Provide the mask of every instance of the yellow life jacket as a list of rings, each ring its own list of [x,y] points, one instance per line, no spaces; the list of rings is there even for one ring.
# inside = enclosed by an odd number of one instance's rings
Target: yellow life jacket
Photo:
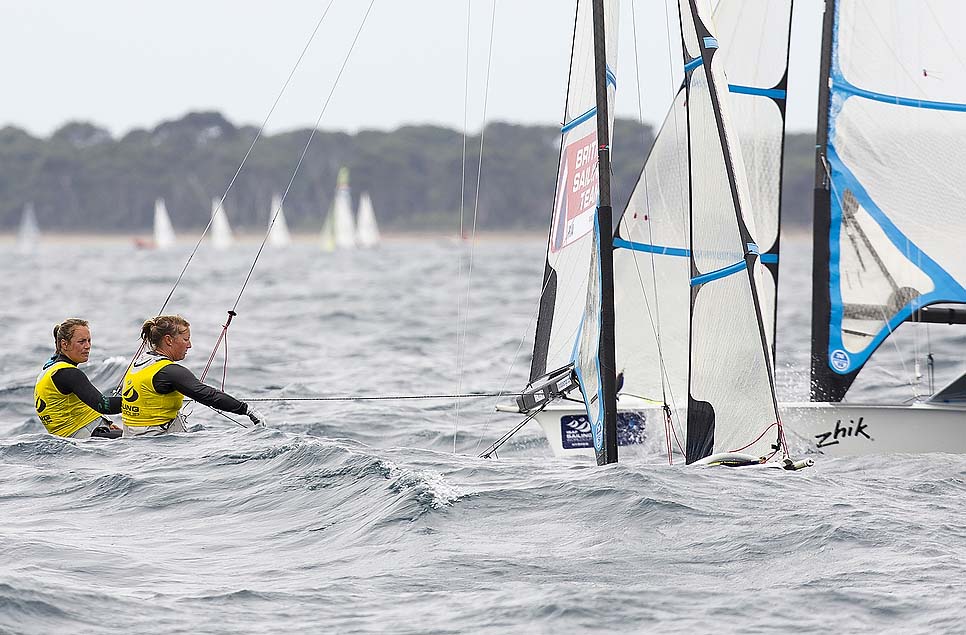
[[[38,416],[49,433],[58,436],[66,437],[70,436],[91,422],[101,417],[100,413],[91,408],[72,393],[65,395],[59,391],[53,381],[53,375],[58,371],[65,368],[74,368],[73,364],[63,361],[58,361],[42,371],[37,379],[34,392],[35,408]]]
[[[177,417],[183,402],[184,395],[176,390],[166,394],[157,393],[153,383],[154,376],[173,361],[165,358],[159,358],[139,368],[133,366],[125,376],[121,413],[123,424],[132,427],[142,427],[164,425]]]

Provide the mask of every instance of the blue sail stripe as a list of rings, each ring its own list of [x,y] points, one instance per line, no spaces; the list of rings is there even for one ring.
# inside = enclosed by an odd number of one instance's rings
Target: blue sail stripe
[[[732,275],[746,269],[746,261],[743,260],[732,265],[692,278],[690,283],[692,287],[711,281]]]
[[[699,56],[699,57],[693,59],[685,64],[684,69],[686,73],[696,68],[702,64],[703,58]]]
[[[785,100],[787,96],[787,91],[779,89],[766,89],[754,87],[732,84],[728,84],[729,92],[733,93],[768,97],[777,100]]]
[[[767,254],[767,253],[760,256],[760,262],[768,264],[773,263],[779,263],[779,254]]]
[[[561,132],[565,133],[595,116],[598,108],[594,107],[574,119],[570,122],[566,124],[561,128]]]
[[[616,90],[617,84],[616,75],[609,66],[606,66],[605,74],[607,83],[613,85]]]
[[[861,89],[846,81],[833,81],[833,88],[847,94],[861,97],[879,102],[924,109],[962,112],[966,112],[966,104],[962,103],[921,100],[882,93]]]
[[[671,256],[686,257],[690,255],[690,251],[684,248],[663,246],[629,241],[615,237],[613,244],[614,248],[623,248],[635,251]]]

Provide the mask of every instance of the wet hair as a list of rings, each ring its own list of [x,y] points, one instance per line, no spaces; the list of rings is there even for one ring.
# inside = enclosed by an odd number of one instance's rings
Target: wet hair
[[[53,331],[53,336],[55,344],[55,353],[59,354],[63,352],[60,345],[61,341],[66,341],[70,342],[73,336],[76,327],[80,326],[89,327],[88,321],[77,318],[70,318],[54,326]]]
[[[184,318],[179,315],[162,315],[148,320],[142,325],[141,334],[142,339],[148,342],[152,348],[156,348],[161,342],[164,336],[168,335],[175,336],[190,326],[189,322]]]

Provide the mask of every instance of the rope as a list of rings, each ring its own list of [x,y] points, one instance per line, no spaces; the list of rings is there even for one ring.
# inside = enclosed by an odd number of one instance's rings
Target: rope
[[[288,86],[301,63],[309,47],[314,40],[334,1],[329,0],[300,54],[259,128],[251,144],[231,179],[217,207],[212,212],[209,221],[188,257],[179,275],[156,315],[163,315],[164,311],[183,278],[194,257],[211,226],[215,215],[222,208],[222,202],[228,195],[256,145]],[[131,369],[138,358],[144,351],[146,343],[143,339],[114,390],[115,395],[120,393],[123,383],[123,379]]]
[[[375,0],[371,0],[340,67],[337,75],[323,104],[315,123],[286,187],[280,199],[278,208],[274,212],[272,221],[265,233],[232,307],[228,312],[229,317],[218,340],[213,348],[205,371],[201,378],[202,382],[222,342],[227,337],[227,330],[233,318],[237,313],[238,306],[256,267],[258,261],[267,243],[272,227],[284,205],[284,201],[288,194],[299,172],[326,110],[332,98],[370,13]]]
[[[494,397],[515,397],[516,393],[492,392],[472,392],[474,393],[450,394],[393,395],[354,396],[308,397],[282,397],[240,398],[239,400],[247,402],[274,402],[297,401],[315,401],[322,402],[345,401],[414,400],[437,399],[460,399]]]
[[[461,344],[458,348],[458,384],[457,391],[461,390],[463,373],[462,362],[462,357],[465,352],[468,307],[472,282],[475,254],[482,172],[489,88],[492,64],[496,14],[498,0],[494,0],[492,7],[488,48],[488,54],[484,84],[479,151],[478,166],[476,182],[470,250],[467,269],[466,288],[463,304],[463,319],[458,337]],[[460,414],[458,401],[455,407],[454,442],[455,446]]]

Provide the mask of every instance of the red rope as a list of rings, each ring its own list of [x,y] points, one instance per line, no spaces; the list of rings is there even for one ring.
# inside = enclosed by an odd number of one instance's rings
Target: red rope
[[[200,378],[203,383],[212,365],[216,354],[222,342],[226,338],[227,332],[233,318],[237,313],[232,310],[228,310],[228,318],[218,339],[209,357],[205,368]]]
[[[777,426],[779,431],[779,443],[780,447],[775,449],[771,454],[766,457],[764,462],[766,462],[776,455],[779,449],[786,449],[783,427],[780,420],[769,425],[755,440],[743,447],[731,451],[734,452],[740,452],[750,447],[762,439],[771,428]]]

